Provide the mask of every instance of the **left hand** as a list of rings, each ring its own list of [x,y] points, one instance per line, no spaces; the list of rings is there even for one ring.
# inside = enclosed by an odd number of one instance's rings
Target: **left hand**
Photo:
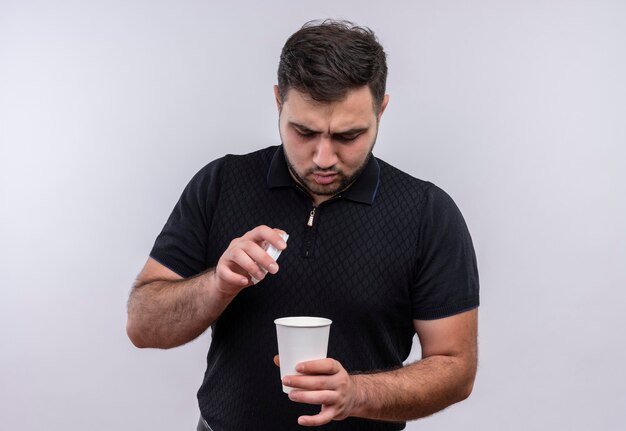
[[[313,416],[299,416],[298,423],[303,426],[318,426],[326,424],[333,420],[342,420],[349,416],[357,401],[357,390],[354,380],[337,360],[328,358],[298,363],[295,370],[303,375],[286,376],[283,380],[284,385],[294,388],[289,394],[289,398],[293,401],[308,404],[321,405],[321,412]],[[278,358],[276,357],[274,362],[278,364]]]

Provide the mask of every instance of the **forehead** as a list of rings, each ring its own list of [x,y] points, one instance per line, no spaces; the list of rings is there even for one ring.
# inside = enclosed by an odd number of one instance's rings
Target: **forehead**
[[[306,94],[294,89],[289,89],[286,95],[281,115],[285,116],[287,121],[297,123],[316,130],[331,130],[357,126],[368,127],[375,121],[376,117],[373,107],[373,99],[370,89],[366,86],[347,91],[344,99],[334,102],[319,102],[314,100]]]

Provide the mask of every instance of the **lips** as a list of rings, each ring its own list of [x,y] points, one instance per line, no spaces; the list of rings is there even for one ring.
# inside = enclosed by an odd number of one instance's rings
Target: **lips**
[[[337,174],[336,173],[328,174],[315,174],[314,172],[313,177],[314,181],[318,184],[322,185],[326,185],[330,184],[334,181],[337,176]]]

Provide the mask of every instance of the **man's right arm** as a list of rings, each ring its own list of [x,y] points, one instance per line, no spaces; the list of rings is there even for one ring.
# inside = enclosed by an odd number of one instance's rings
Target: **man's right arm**
[[[136,347],[172,348],[187,343],[203,333],[217,318],[234,297],[221,294],[212,286],[215,270],[211,269],[192,278],[184,279],[153,259],[149,258],[132,290],[128,305],[127,335]]]
[[[128,307],[127,333],[132,342],[138,347],[170,348],[182,345],[194,339],[204,332],[219,316],[241,290],[252,285],[252,277],[262,281],[267,271],[273,274],[278,271],[278,265],[265,251],[262,246],[266,241],[282,251],[286,246],[278,231],[265,226],[260,226],[232,241],[219,260],[217,266],[196,276],[185,279],[150,257],[131,291]]]

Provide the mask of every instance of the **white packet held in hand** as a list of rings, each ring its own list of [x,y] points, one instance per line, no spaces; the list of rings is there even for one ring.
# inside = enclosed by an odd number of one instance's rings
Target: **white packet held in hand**
[[[279,250],[269,243],[265,250],[274,261],[278,261],[277,260],[281,253],[281,250]],[[280,235],[285,242],[287,242],[289,235],[286,233],[281,233]],[[253,277],[251,277],[253,283],[256,284],[261,280],[259,280]],[[267,272],[264,268],[261,268],[266,274]]]

